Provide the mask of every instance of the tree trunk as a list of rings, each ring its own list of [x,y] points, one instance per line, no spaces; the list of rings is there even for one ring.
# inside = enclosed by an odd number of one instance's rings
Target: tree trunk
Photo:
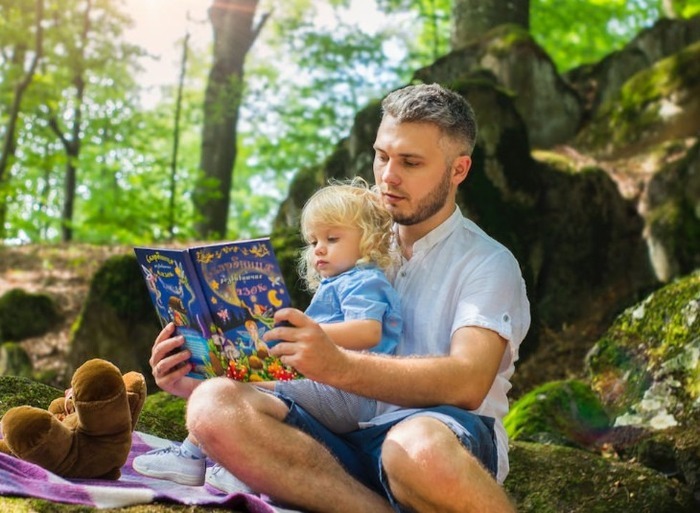
[[[232,180],[237,150],[236,136],[243,81],[244,61],[247,54],[267,18],[263,17],[256,27],[254,21],[258,0],[215,0],[209,10],[209,16],[214,32],[214,50],[213,61],[205,93],[200,165],[202,175],[195,188],[193,199],[195,210],[199,217],[194,224],[199,237],[206,239],[225,236],[226,232]]]
[[[180,118],[181,112],[183,91],[187,65],[188,49],[190,34],[188,29],[184,38],[179,80],[178,85],[174,118],[173,143],[171,160],[170,179],[170,191],[168,219],[168,227],[167,229],[169,241],[174,238],[176,215],[176,202],[177,166],[179,145],[180,133]]]
[[[510,23],[518,24],[529,30],[529,0],[486,1],[482,0],[454,0],[452,10],[452,21],[451,45],[453,50],[463,47],[470,40],[480,36],[498,25]]]
[[[36,0],[36,11],[34,55],[29,68],[15,86],[13,101],[8,113],[8,119],[0,152],[0,191],[4,190],[4,186],[9,180],[9,171],[10,159],[14,156],[16,149],[16,128],[24,94],[31,83],[39,61],[43,53],[43,30],[42,26],[44,7],[44,0]],[[5,222],[7,210],[6,197],[3,193],[0,197],[0,240],[5,239]]]
[[[73,110],[69,138],[61,129],[54,113],[49,120],[49,125],[59,138],[65,150],[67,159],[66,164],[64,182],[64,197],[61,224],[61,242],[71,242],[73,237],[73,222],[75,198],[77,186],[77,174],[81,145],[82,109],[86,82],[84,78],[85,68],[85,60],[89,35],[91,27],[90,19],[92,7],[92,0],[87,0],[80,37],[79,44],[72,82],[75,89],[75,96],[73,104]]]

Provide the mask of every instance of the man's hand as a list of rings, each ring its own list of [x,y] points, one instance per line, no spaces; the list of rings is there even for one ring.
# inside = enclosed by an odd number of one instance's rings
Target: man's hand
[[[184,336],[173,336],[175,328],[174,323],[169,323],[159,334],[154,343],[149,361],[156,384],[163,390],[177,396],[187,398],[202,381],[186,376],[191,369],[191,364],[187,362],[191,354],[189,350],[181,349],[184,343]]]
[[[345,351],[336,345],[316,322],[299,310],[291,308],[284,308],[275,313],[275,322],[279,326],[265,333],[263,337],[265,341],[278,341],[270,350],[271,354],[280,358],[283,363],[293,367],[307,378],[326,383],[336,380],[347,368],[348,361]]]

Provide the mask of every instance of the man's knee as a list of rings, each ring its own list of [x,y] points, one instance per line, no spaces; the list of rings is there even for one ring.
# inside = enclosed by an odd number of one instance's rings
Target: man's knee
[[[252,417],[257,414],[271,416],[279,420],[283,420],[289,410],[284,402],[273,395],[263,392],[252,385],[225,378],[212,378],[202,383],[193,393],[188,400],[186,418],[187,430],[204,440],[211,430],[214,435],[220,433],[219,429],[224,429],[229,433],[233,433],[240,428],[242,431],[250,426]]]
[[[194,390],[187,403],[186,416],[186,424],[188,431],[200,439],[206,438],[208,429],[217,430],[218,420],[237,408],[236,403],[241,396],[236,391],[242,384],[226,378],[212,378],[204,382]]]
[[[414,417],[398,424],[389,431],[382,447],[382,464],[389,478],[394,480],[411,482],[436,480],[443,483],[454,470],[455,459],[461,456],[468,456],[467,452],[461,445],[455,434],[444,424],[435,418],[425,417]]]

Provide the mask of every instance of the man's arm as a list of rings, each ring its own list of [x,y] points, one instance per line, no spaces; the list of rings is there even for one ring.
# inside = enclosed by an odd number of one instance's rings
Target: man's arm
[[[287,320],[294,326],[274,329],[265,335],[283,341],[272,348],[273,353],[282,357],[284,363],[294,366],[307,377],[355,393],[402,406],[415,407],[449,404],[468,409],[479,408],[494,380],[508,342],[493,331],[476,327],[464,327],[455,332],[452,339],[450,354],[446,356],[393,357],[382,355],[349,351],[337,347],[315,322],[298,310],[286,309],[277,312],[276,321]]]

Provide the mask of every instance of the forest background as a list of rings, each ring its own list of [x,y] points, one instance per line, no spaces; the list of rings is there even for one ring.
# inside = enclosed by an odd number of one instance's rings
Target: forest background
[[[460,25],[454,13],[477,13],[479,4],[499,5],[504,2],[429,0],[382,0],[358,2],[343,0],[293,0],[282,2],[243,0],[201,2],[201,12],[187,12],[187,19],[173,19],[172,7],[178,0],[163,2],[162,22],[184,27],[174,49],[179,57],[171,83],[153,90],[154,78],[143,75],[158,57],[129,39],[134,21],[124,0],[0,0],[0,240],[5,244],[69,242],[134,245],[153,241],[251,237],[268,234],[280,203],[286,197],[289,181],[299,170],[322,162],[348,133],[358,111],[369,102],[410,81],[413,72],[451,51]],[[700,11],[698,0],[523,0],[514,3],[529,9],[529,31],[562,71],[596,60],[627,43],[636,33],[663,17],[689,17]],[[190,35],[209,26],[218,45],[197,45]]]
[[[533,318],[509,392],[513,402],[506,423],[512,443],[512,471],[506,485],[522,512],[695,512],[700,501],[699,377],[700,369],[700,0],[451,0],[286,0],[201,0],[187,13],[181,0],[0,0],[0,378],[4,380],[3,405],[28,403],[24,376],[62,390],[79,364],[96,355],[151,377],[147,361],[158,326],[131,247],[150,243],[184,245],[196,240],[245,238],[271,233],[284,271],[299,249],[298,213],[311,192],[332,177],[371,176],[372,144],[380,115],[378,100],[391,90],[416,80],[448,84],[473,102],[481,127],[470,180],[459,190],[459,208],[515,253],[527,283]],[[140,47],[131,21],[145,8],[159,13],[150,36],[162,45],[181,26],[169,58]],[[285,277],[297,307],[304,306],[292,285],[296,275],[289,264]],[[182,428],[182,409],[172,420],[159,424]]]

